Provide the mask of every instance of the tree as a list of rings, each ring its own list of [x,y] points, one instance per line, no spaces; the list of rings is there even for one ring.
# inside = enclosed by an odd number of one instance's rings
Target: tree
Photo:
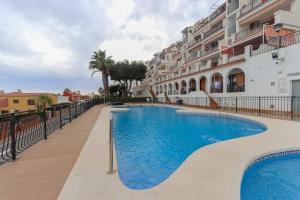
[[[140,81],[144,79],[146,71],[146,67],[144,63],[140,61],[134,61],[130,62],[127,60],[122,61],[118,62],[109,68],[109,73],[111,77],[111,80],[113,80],[119,83],[124,89],[124,96],[128,96],[129,91],[131,90],[132,82],[135,81]]]
[[[89,69],[92,70],[92,78],[94,74],[100,72],[102,73],[102,78],[104,90],[104,96],[107,97],[109,93],[108,89],[109,85],[108,77],[109,77],[108,69],[114,64],[114,61],[113,61],[111,56],[107,57],[106,55],[106,51],[97,50],[99,51],[94,53],[89,64]]]
[[[70,92],[72,91],[68,88],[66,88],[65,87],[64,92]]]
[[[101,86],[98,90],[99,95],[102,96],[103,96],[104,92],[104,90]]]
[[[49,96],[45,95],[40,95],[37,100],[37,107],[40,108],[45,108],[50,105],[52,105],[52,100]]]
[[[122,96],[122,95],[124,92],[124,87],[122,85],[118,84],[114,85],[112,85],[109,87],[109,91],[111,96],[118,97]]]

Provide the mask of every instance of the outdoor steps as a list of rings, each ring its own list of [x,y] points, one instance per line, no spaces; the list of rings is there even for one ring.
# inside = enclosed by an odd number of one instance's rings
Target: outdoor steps
[[[163,94],[165,95],[165,99],[167,104],[171,104],[171,101],[166,92]]]
[[[147,87],[151,95],[155,100],[157,97],[155,93],[150,85],[146,84]]]
[[[214,98],[209,95],[206,91],[203,91],[207,96],[209,98],[210,102],[209,107],[213,109],[216,109],[220,107],[218,103],[216,102]]]

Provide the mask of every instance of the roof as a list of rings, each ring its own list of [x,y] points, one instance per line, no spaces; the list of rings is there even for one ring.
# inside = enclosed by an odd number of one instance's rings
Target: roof
[[[54,95],[56,94],[46,93],[25,93],[21,92],[23,93],[17,92],[12,92],[10,93],[0,93],[0,97],[22,97],[33,96],[48,95]]]

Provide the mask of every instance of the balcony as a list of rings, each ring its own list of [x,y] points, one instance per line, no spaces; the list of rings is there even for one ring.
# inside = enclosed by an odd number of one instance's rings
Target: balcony
[[[296,31],[298,32],[294,32],[294,33],[279,37],[276,37],[268,41],[268,43],[264,44],[262,44],[259,48],[259,49],[252,51],[251,56],[253,56],[261,54],[268,52],[275,50],[274,49],[287,47],[292,45],[299,44],[300,42],[300,31]]]
[[[180,60],[182,57],[182,56],[181,52],[177,52],[172,54],[172,59]]]
[[[213,85],[211,87],[211,93],[223,93],[223,85],[221,82],[220,85],[217,86]]]
[[[188,43],[188,49],[190,49],[192,47],[196,47],[199,46],[195,44],[200,44],[202,41],[202,39],[197,39],[199,40],[194,40]]]
[[[248,28],[245,30],[241,31],[236,34],[235,42],[233,43],[235,43],[242,40],[246,38],[253,39],[253,38],[261,35],[263,30],[262,26],[260,26],[262,25],[258,26],[254,28]]]
[[[178,62],[176,62],[176,63],[170,66],[170,68],[171,70],[177,68],[178,68]]]
[[[240,13],[240,17],[242,17],[256,9],[260,7],[268,2],[273,1],[271,0],[253,0],[253,1],[246,5],[241,8]]]
[[[245,92],[245,83],[241,83],[240,85],[234,85],[228,84],[227,87],[227,91],[228,93],[232,93]]]
[[[215,48],[212,48],[208,50],[203,50],[200,52],[200,56],[201,58],[205,58],[215,53],[218,53],[219,52],[219,48],[217,47],[213,47]]]
[[[193,61],[199,58],[199,57],[197,52],[194,52],[186,59],[186,63],[192,62]]]
[[[223,23],[222,22],[217,25],[213,27],[208,31],[204,33],[204,38],[208,38],[208,37],[222,29],[223,29]]]
[[[212,21],[213,20],[226,11],[226,4],[225,3],[214,12],[210,15],[210,21]]]
[[[209,20],[208,16],[207,18],[204,19],[196,23],[194,29],[194,33],[195,33],[201,29],[201,28],[207,24],[208,24]]]

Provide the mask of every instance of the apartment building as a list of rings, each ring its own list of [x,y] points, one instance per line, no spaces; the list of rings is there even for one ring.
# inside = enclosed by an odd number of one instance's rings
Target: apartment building
[[[133,95],[160,97],[182,97],[186,96],[197,97],[213,97],[248,96],[300,96],[300,55],[300,0],[228,0],[213,11],[209,16],[182,30],[183,38],[156,54],[152,60],[146,63],[148,68],[145,80],[133,89]]]
[[[48,96],[52,101],[52,104],[58,104],[59,102],[59,95],[52,94],[48,93],[24,93],[20,91],[8,93],[1,92],[0,95],[0,114],[5,114],[13,112],[20,112],[24,111],[37,109],[37,104],[39,96],[44,95]]]

